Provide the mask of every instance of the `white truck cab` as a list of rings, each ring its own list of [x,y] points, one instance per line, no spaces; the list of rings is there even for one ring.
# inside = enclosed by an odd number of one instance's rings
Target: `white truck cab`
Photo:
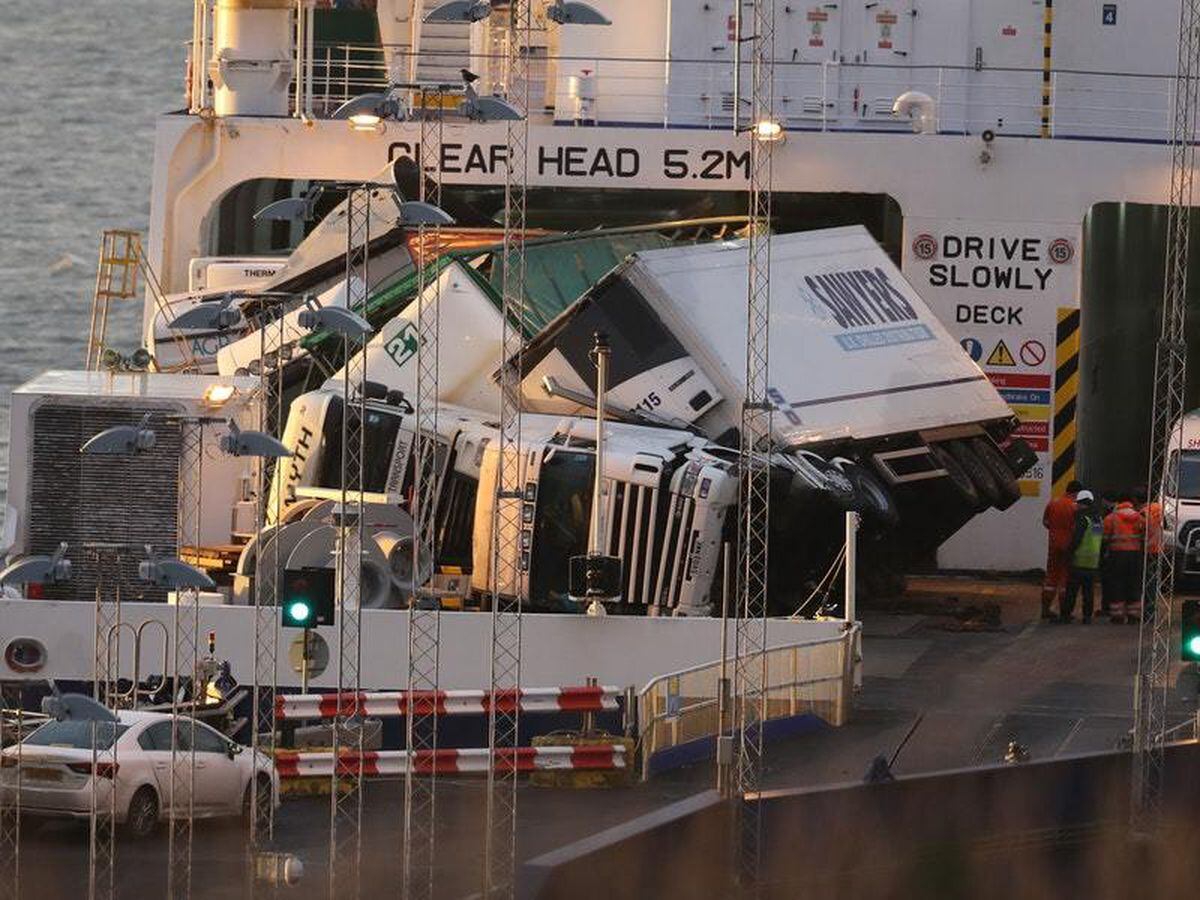
[[[1200,409],[1185,414],[1174,427],[1168,445],[1167,465],[1164,472],[1160,495],[1163,512],[1163,536],[1165,547],[1175,550],[1177,574],[1184,576],[1200,576]]]

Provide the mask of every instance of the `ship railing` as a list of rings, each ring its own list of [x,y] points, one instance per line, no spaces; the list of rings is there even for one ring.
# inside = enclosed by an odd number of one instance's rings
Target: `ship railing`
[[[733,695],[737,687],[732,685],[735,666],[732,657],[723,662],[719,660],[659,676],[646,685],[638,696],[638,721],[642,779],[673,764],[699,758],[712,752],[717,735],[735,733],[744,698]],[[767,650],[766,707],[765,722],[769,732],[773,723],[816,726],[820,722],[837,727],[847,722],[858,677],[861,631],[857,623],[837,635],[773,647]]]
[[[999,135],[1042,136],[1043,117],[1047,118],[1047,137],[1162,141],[1169,137],[1173,79],[1167,75],[1052,69],[1048,100],[1043,102],[1043,72],[1041,68],[897,65],[776,60],[776,110],[786,127],[797,130],[907,132],[911,125],[892,116],[894,98],[911,89],[933,98],[937,133],[978,134],[989,128]],[[729,59],[675,58],[669,61],[659,57],[597,57],[560,55],[537,58],[532,76],[533,120],[560,124],[729,129],[733,123],[733,64]],[[406,82],[413,62],[455,84],[460,65],[482,74],[483,91],[501,81],[498,58],[491,54],[430,51],[414,54],[408,46],[317,42],[312,49],[308,87],[314,116],[328,117],[344,102],[363,93],[384,90],[390,82]],[[587,94],[580,98],[578,76],[589,75]],[[459,99],[452,95],[442,101],[452,114]]]

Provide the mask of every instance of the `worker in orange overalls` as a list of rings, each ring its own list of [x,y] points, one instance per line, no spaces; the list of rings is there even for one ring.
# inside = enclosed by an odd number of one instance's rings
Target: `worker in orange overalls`
[[[1065,495],[1051,499],[1046,506],[1043,515],[1043,525],[1048,531],[1048,549],[1045,578],[1043,584],[1041,598],[1041,619],[1046,620],[1056,620],[1054,610],[1065,588],[1070,567],[1071,545],[1074,534],[1076,514],[1076,496],[1083,486],[1077,481],[1073,480],[1068,484]]]
[[[1139,492],[1137,499],[1139,510],[1142,514],[1145,525],[1145,542],[1147,555],[1157,555],[1162,552],[1163,540],[1163,527],[1162,506],[1160,502],[1155,500],[1148,500],[1148,492],[1144,490]],[[1145,577],[1143,568],[1143,584]],[[1138,613],[1142,612],[1139,606]]]
[[[1145,520],[1130,498],[1130,492],[1126,492],[1113,510],[1104,518],[1104,564],[1107,576],[1105,580],[1106,588],[1111,588],[1112,595],[1109,599],[1110,619],[1114,624],[1138,621],[1146,531]]]

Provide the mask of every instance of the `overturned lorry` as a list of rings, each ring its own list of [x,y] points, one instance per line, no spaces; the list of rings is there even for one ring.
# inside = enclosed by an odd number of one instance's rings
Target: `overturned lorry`
[[[772,246],[771,401],[773,405],[772,510],[771,596],[773,612],[815,611],[811,596],[838,554],[845,510],[861,512],[865,586],[878,589],[988,506],[1004,508],[1020,497],[1016,479],[1031,463],[1029,448],[1008,439],[1014,423],[1010,409],[863,228],[844,228],[775,237]],[[544,414],[525,418],[530,499],[518,550],[522,584],[504,587],[521,593],[534,608],[555,608],[566,597],[567,557],[587,548],[594,370],[588,355],[596,332],[606,332],[612,348],[609,402],[615,416],[605,468],[606,547],[624,563],[623,610],[708,612],[719,595],[720,544],[734,537],[740,403],[744,394],[746,253],[744,241],[725,241],[634,251],[531,337],[520,363],[525,407]],[[444,447],[438,511],[441,566],[469,573],[473,593],[487,591],[496,428],[486,413],[446,405],[439,421],[439,440]],[[368,466],[379,503],[404,505],[411,493],[412,395],[416,353],[395,352],[413,342],[414,302],[383,325],[367,351],[369,378],[376,382],[367,412]],[[455,260],[433,276],[424,301],[442,306],[441,359],[449,365],[440,398],[478,408],[495,396],[498,367],[498,298],[466,260]],[[297,455],[274,489],[285,506],[335,488],[341,415],[340,374],[294,401],[284,439]],[[569,496],[570,516],[537,498]],[[403,604],[403,579],[380,602]],[[555,487],[541,495],[543,469]],[[564,477],[576,486],[562,495]]]

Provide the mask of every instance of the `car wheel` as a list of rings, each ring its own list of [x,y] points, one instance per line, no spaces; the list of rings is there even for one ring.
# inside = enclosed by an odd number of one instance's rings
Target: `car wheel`
[[[989,470],[967,441],[963,440],[954,440],[947,445],[974,485],[980,497],[989,506],[996,505],[1001,502],[1000,488]]]
[[[987,504],[980,495],[969,475],[955,457],[946,446],[938,444],[931,444],[930,449],[931,454],[942,469],[946,472],[949,483],[964,505],[975,513],[987,508]]]
[[[874,519],[877,523],[886,528],[891,528],[898,524],[900,517],[898,507],[890,491],[873,475],[860,465],[848,459],[838,458],[832,462],[853,486],[856,499],[856,505],[863,514]]]
[[[159,805],[157,797],[153,789],[147,786],[143,786],[137,790],[131,800],[126,819],[126,829],[129,835],[137,839],[143,839],[150,836],[157,829],[159,814]]]
[[[1000,499],[995,505],[1000,509],[1006,509],[1015,503],[1021,496],[1020,485],[1004,457],[996,447],[986,438],[977,438],[971,442],[972,448],[989,471],[996,483],[999,491]]]

